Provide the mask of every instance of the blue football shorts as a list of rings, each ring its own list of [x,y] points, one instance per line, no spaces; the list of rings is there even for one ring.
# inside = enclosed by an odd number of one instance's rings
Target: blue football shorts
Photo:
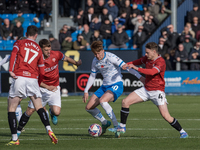
[[[114,103],[123,92],[123,82],[121,81],[119,82],[118,82],[114,84],[110,85],[105,85],[107,86],[102,85],[94,94],[99,98],[107,91],[109,90],[110,91],[114,94],[114,101],[113,101]]]

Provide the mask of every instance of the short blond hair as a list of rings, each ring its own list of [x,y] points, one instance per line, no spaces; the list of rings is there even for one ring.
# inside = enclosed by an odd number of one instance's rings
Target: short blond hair
[[[103,43],[100,41],[94,41],[91,45],[91,49],[93,53],[100,52],[102,49],[103,51]]]

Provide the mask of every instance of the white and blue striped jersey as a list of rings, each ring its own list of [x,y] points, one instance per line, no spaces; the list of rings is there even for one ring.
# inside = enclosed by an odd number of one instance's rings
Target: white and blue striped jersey
[[[121,67],[125,64],[125,62],[117,56],[114,54],[109,52],[105,52],[104,54],[104,58],[102,60],[98,60],[96,57],[94,58],[92,63],[91,72],[97,74],[95,73],[100,72],[102,74],[103,78],[103,85],[110,85],[120,81],[122,81]]]

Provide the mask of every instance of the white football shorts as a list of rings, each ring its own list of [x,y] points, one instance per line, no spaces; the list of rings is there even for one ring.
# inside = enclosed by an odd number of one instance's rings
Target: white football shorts
[[[49,106],[53,105],[56,106],[61,107],[61,99],[60,90],[60,86],[57,86],[57,90],[55,92],[51,91],[50,91],[45,88],[40,87],[41,95],[42,93],[42,99],[41,97],[42,101],[42,105],[43,107],[46,106],[47,102]],[[34,106],[31,100],[30,99],[28,106],[28,107],[33,108],[34,108]]]
[[[143,101],[146,101],[151,100],[154,104],[158,106],[159,105],[164,105],[164,103],[167,103],[168,104],[167,100],[165,96],[165,93],[162,91],[157,90],[155,91],[148,91],[143,87],[140,88],[134,91],[135,93],[143,99]]]
[[[29,96],[34,96],[35,94],[36,98],[41,97],[42,97],[41,92],[40,94],[40,89],[38,84],[38,80],[33,78],[29,78],[18,76],[18,78],[17,79],[13,79],[12,77],[12,81],[9,92],[9,97],[17,97],[17,96],[24,99],[28,97]]]

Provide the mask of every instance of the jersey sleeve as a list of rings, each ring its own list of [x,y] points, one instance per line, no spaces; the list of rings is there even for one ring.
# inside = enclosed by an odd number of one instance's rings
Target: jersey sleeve
[[[116,65],[122,68],[122,67],[125,63],[123,60],[114,54],[109,54],[109,57],[108,57],[110,61],[111,62]]]
[[[91,66],[91,72],[93,73],[97,73],[99,71],[98,68],[95,67],[96,61],[94,58]]]
[[[1,66],[6,63],[10,60],[10,55],[6,55],[6,57],[0,61],[0,66]]]
[[[59,51],[55,51],[57,52],[58,60],[61,61],[59,60],[64,60],[65,56],[64,54]]]
[[[139,65],[147,63],[146,62],[146,56],[142,57],[141,58],[127,63],[128,64]]]
[[[19,43],[17,42],[15,42],[13,46],[13,48],[10,58],[9,71],[13,71],[15,62],[16,61],[17,53],[19,50]]]
[[[45,68],[44,63],[44,59],[43,54],[41,54],[39,59],[38,62],[39,76],[38,80],[39,86],[42,81],[45,73],[44,68]]]

